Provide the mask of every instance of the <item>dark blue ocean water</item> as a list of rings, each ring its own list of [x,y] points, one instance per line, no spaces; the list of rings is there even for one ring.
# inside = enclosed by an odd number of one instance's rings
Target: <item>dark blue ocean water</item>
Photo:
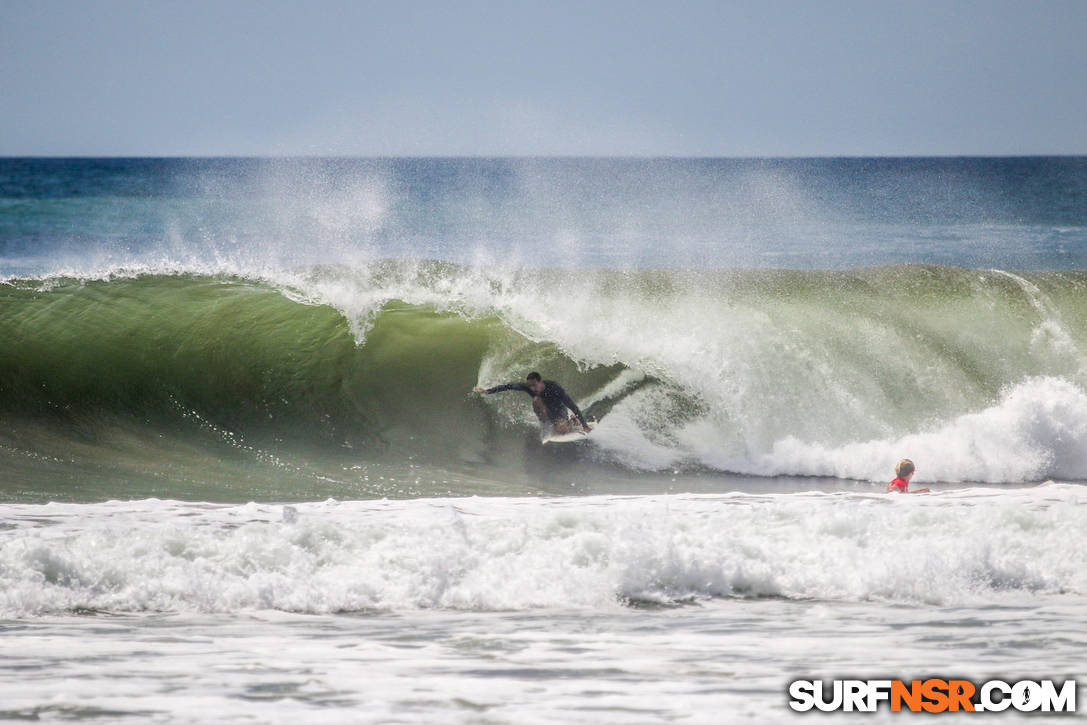
[[[0,159],[0,275],[13,275],[173,261],[189,265],[214,260],[280,266],[342,261],[359,255],[427,258],[517,266],[850,268],[902,262],[1040,270],[1087,268],[1087,157],[1030,158],[630,159]]]

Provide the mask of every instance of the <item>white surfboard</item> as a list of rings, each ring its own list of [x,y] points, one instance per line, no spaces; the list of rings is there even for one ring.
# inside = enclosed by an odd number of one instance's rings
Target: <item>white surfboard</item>
[[[543,438],[541,444],[560,443],[568,443],[588,440],[588,433],[580,429],[578,430],[563,434],[551,435]],[[589,431],[595,427],[595,423],[589,423]]]

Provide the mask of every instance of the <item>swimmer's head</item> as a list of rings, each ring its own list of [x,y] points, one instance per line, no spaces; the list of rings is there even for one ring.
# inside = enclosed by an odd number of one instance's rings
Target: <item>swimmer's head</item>
[[[914,463],[909,459],[903,459],[898,462],[895,468],[896,477],[904,479],[913,474],[915,470]]]

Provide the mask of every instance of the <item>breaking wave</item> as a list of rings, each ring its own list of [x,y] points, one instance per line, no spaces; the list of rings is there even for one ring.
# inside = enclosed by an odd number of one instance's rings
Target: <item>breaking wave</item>
[[[8,451],[40,452],[42,426],[103,444],[95,429],[135,426],[159,430],[206,429],[257,445],[347,447],[366,460],[485,461],[488,448],[532,429],[531,410],[517,393],[480,399],[467,393],[473,386],[519,379],[531,368],[561,382],[599,424],[590,452],[598,461],[635,470],[698,468],[767,476],[789,474],[884,480],[898,458],[912,456],[926,480],[997,482],[1087,479],[1087,272],[1015,274],[949,267],[901,266],[847,271],[535,270],[397,260],[305,268],[261,276],[174,269],[117,269],[98,275],[9,278],[0,288],[0,403],[10,419],[1,436]],[[14,421],[34,421],[37,438],[25,439]]]

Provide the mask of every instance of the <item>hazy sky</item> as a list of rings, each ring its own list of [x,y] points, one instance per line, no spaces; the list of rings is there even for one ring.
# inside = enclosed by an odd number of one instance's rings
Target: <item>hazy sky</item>
[[[326,2],[0,0],[0,155],[682,155],[739,156],[1087,153],[1087,0],[938,2],[838,1],[544,2]]]

